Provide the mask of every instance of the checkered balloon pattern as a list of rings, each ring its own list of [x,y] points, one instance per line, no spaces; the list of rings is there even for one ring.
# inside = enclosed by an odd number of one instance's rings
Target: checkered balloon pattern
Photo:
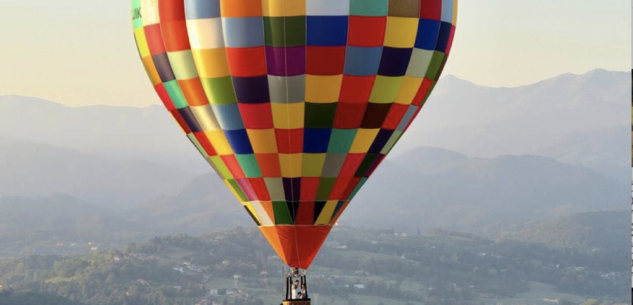
[[[191,141],[241,203],[284,262],[295,268],[308,268],[330,230],[352,199],[398,141],[418,114],[436,83],[448,58],[455,32],[457,0],[132,0],[134,33],[141,59],[153,86],[169,112]]]

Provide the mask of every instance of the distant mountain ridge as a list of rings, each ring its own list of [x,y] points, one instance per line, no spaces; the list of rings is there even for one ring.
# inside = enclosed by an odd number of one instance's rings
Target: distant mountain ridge
[[[365,185],[341,219],[341,223],[373,226],[429,229],[437,227],[484,233],[496,231],[513,223],[521,223],[529,220],[549,218],[579,212],[609,210],[626,208],[627,199],[630,195],[628,188],[621,187],[620,183],[583,167],[561,163],[549,158],[528,155],[520,156],[502,156],[492,159],[437,157],[438,150],[424,148],[386,162]],[[440,169],[428,172],[418,164],[433,164]],[[450,160],[439,164],[437,160]],[[449,151],[448,155],[457,156]]]
[[[596,70],[580,75],[566,74],[533,84],[514,88],[495,88],[479,86],[450,75],[441,79],[418,119],[396,147],[392,155],[402,154],[419,146],[439,147],[459,152],[472,157],[494,157],[506,154],[537,154],[576,133],[611,128],[629,129],[630,122],[628,101],[630,96],[630,73]],[[157,100],[157,105],[143,108],[100,106],[78,107],[73,108],[40,99],[16,96],[0,96],[0,137],[20,139],[117,157],[147,160],[201,174],[211,171]],[[631,158],[627,149],[609,157],[621,163]],[[580,147],[588,144],[581,137],[569,145]],[[618,133],[613,135],[616,142],[630,142]],[[609,164],[591,164],[593,169],[601,171]]]
[[[506,154],[538,154],[562,141],[567,141],[570,149],[586,146],[595,141],[590,134],[606,129],[630,130],[630,73],[595,70],[582,75],[566,74],[530,85],[513,88],[498,88],[482,87],[449,75],[441,80],[417,120],[395,149],[394,154],[401,154],[420,145],[443,148],[456,151],[472,157],[494,157]],[[622,180],[630,179],[625,173],[611,170],[610,163],[630,163],[629,148],[612,148],[610,160],[599,159],[594,163],[573,163],[588,165],[592,168]],[[630,137],[619,132],[608,135],[613,137],[610,143],[630,143]],[[573,142],[568,140],[573,136],[585,133],[587,138],[575,137]]]
[[[68,194],[97,205],[114,209],[130,209],[141,203],[163,194],[177,191],[185,182],[194,177],[191,173],[167,167],[151,161],[114,158],[55,146],[5,138],[0,139],[0,196],[45,196],[53,194]]]
[[[624,208],[622,199],[629,196],[628,189],[620,188],[615,181],[583,167],[561,163],[549,158],[534,156],[503,156],[492,159],[468,158],[458,153],[441,149],[423,147],[390,161],[385,161],[351,204],[340,220],[340,224],[387,229],[392,227],[411,232],[420,229],[427,231],[437,228],[448,228],[484,234],[491,234],[510,225],[538,219],[546,219],[578,212],[608,210]],[[197,233],[239,225],[251,225],[251,221],[231,193],[225,189],[220,180],[215,174],[209,174],[195,179],[178,194],[161,197],[131,213],[133,219],[147,223],[165,223],[167,228],[172,227],[190,233]]]

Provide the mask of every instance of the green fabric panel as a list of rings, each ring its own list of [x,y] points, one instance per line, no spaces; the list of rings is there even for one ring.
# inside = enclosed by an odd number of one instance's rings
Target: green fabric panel
[[[231,77],[227,75],[226,77],[214,78],[201,78],[202,85],[204,89],[210,104],[215,105],[225,105],[236,104],[237,100]]]
[[[406,74],[408,76],[416,78],[421,78],[425,77],[429,66],[433,57],[433,51],[426,50],[414,48],[412,54]]]
[[[188,106],[188,104],[184,95],[177,81],[178,80],[172,80],[164,83],[165,88],[174,104],[176,108],[180,109],[184,108]]]
[[[399,77],[377,76],[369,101],[375,103],[393,103],[398,93],[403,81],[403,77]]]
[[[349,151],[357,133],[358,129],[333,129],[328,148],[327,152],[334,154],[347,154]]]
[[[446,65],[448,61],[448,56],[444,53],[442,54],[444,54],[442,62],[439,70],[436,76],[436,80],[435,78],[434,81],[438,81],[443,72]]]
[[[333,126],[336,113],[337,103],[315,103],[305,102],[305,128],[330,128]]]
[[[395,145],[399,139],[400,139],[403,134],[403,132],[399,130],[396,130],[392,135],[388,141],[383,149],[382,148],[381,154],[388,154]]]
[[[291,215],[286,202],[284,201],[273,201],[273,207],[275,219],[275,223],[279,225],[292,225],[293,223]]]
[[[232,174],[230,172],[221,158],[222,157],[216,156],[214,156],[207,159],[213,164],[212,165],[217,171],[223,179],[232,179],[234,178]]]
[[[248,200],[241,188],[235,179],[227,179],[228,182],[233,188],[236,192],[239,197],[240,197],[241,201],[248,201]]]
[[[245,174],[249,178],[258,178],[263,176],[260,169],[256,158],[254,154],[236,154],[236,157],[241,167]]]
[[[378,154],[367,154],[363,160],[356,173],[355,174],[356,177],[363,177],[376,158],[378,157]]]
[[[132,2],[132,12],[133,24],[133,28],[136,29],[143,27],[143,21],[141,13],[141,1],[139,0],[135,0],[133,1]]]
[[[337,178],[321,178],[320,181],[317,193],[316,201],[327,201],[328,198],[335,183]]]
[[[389,0],[350,0],[350,15],[361,16],[386,16],[388,13],[389,4]]]
[[[266,46],[279,47],[285,47],[304,46],[306,43],[306,21],[305,16],[290,16],[288,17],[264,17],[264,28],[265,42]]]
[[[433,57],[432,58],[425,77],[433,80],[437,79],[440,70],[444,59],[445,55],[444,53],[438,51],[434,51],[433,53]]]
[[[285,198],[285,194],[284,190],[283,181],[281,178],[264,178],[265,183],[270,196],[272,200],[273,201],[277,201],[284,200]]]
[[[195,146],[198,150],[205,158],[209,156],[208,155],[205,150],[201,145],[195,136],[191,133],[186,135]]]

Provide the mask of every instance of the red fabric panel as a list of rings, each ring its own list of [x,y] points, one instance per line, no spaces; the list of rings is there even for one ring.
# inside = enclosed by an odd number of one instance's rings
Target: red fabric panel
[[[260,226],[259,228],[285,263],[291,267],[303,269],[308,269],[327,237],[332,227],[328,226]]]
[[[353,177],[355,174],[366,155],[367,154],[361,153],[351,153],[353,154],[348,154],[344,164],[341,169],[340,174],[339,172],[339,177]]]
[[[346,46],[337,47],[323,46],[307,46],[307,53],[306,74],[315,75],[338,75],[343,74],[345,63]]]
[[[328,200],[343,200],[347,197],[345,197],[343,195],[348,185],[350,184],[354,177],[345,177],[339,176],[335,183],[331,192],[328,198]]]
[[[159,7],[161,22],[161,29],[165,47],[168,52],[174,52],[191,49],[190,48],[185,16],[184,1],[180,0],[159,0]]]
[[[349,32],[348,45],[360,47],[378,47],[383,46],[386,27],[386,23],[387,17],[378,17],[356,16],[349,16]]]
[[[391,130],[395,130],[399,124],[406,113],[406,112],[409,107],[408,105],[397,104],[395,102],[391,107],[389,113],[385,119],[382,126],[383,129]]]
[[[278,152],[281,153],[288,154],[303,153],[303,141],[304,129],[303,128],[299,129],[275,129],[277,142]]]
[[[416,95],[413,100],[412,105],[419,106],[423,103],[425,98],[428,94],[429,93],[434,82],[435,81],[429,80],[431,79],[424,78],[422,83]]]
[[[256,158],[260,167],[263,177],[268,178],[277,178],[281,176],[280,164],[278,154],[274,153],[269,154],[256,154]]]
[[[160,24],[157,24],[144,27],[146,38],[150,52],[150,54],[154,55],[158,54],[162,54],[166,52],[165,46],[163,41],[161,29]]]
[[[420,19],[441,20],[442,0],[421,0],[420,11]]]
[[[299,203],[299,209],[298,209],[295,221],[296,226],[297,225],[313,225],[314,223],[314,202],[312,201],[303,201]],[[303,188],[303,181],[302,183],[302,190]]]
[[[159,83],[161,84],[157,84],[154,88],[164,105],[168,111],[172,112],[172,110],[176,110],[176,108],[167,91],[163,83]]]
[[[248,178],[249,182],[253,189],[256,195],[258,200],[263,201],[271,201],[270,196],[263,178]]]
[[[191,129],[188,126],[186,122],[182,116],[179,112],[178,109],[174,109],[170,111],[170,112],[187,135],[191,133]]]
[[[339,102],[337,107],[334,124],[333,128],[342,129],[350,129],[359,128],[364,117],[365,111],[368,103],[355,103]]]
[[[267,74],[265,47],[242,48],[226,48],[228,62],[230,70],[232,76],[241,77],[251,77],[265,75]]]
[[[213,156],[217,155],[217,153],[214,148],[212,144],[204,132],[197,132],[193,134],[197,140],[209,156]]]
[[[344,75],[343,78],[340,96],[339,100],[342,102],[355,103],[367,103],[369,99],[372,92],[375,80],[375,76],[358,76]]]
[[[270,103],[258,103],[254,104],[238,103],[240,111],[244,124],[247,129],[270,129],[274,128],[271,105]]]
[[[235,156],[236,155],[224,155],[226,156],[221,156],[222,159],[229,170],[236,180],[237,179],[241,179],[246,177],[240,165]]]
[[[320,177],[303,177],[301,183],[301,195],[300,199],[302,202],[305,201],[312,201],[316,199],[319,184],[320,180]]]
[[[362,178],[360,177],[355,177],[351,179],[351,180],[348,184],[340,199],[348,199]],[[380,163],[379,161],[378,164]]]

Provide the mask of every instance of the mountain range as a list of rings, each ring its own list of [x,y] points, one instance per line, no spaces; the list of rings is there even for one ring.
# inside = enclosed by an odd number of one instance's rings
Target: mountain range
[[[54,194],[67,194],[103,207],[114,209],[124,209],[132,207],[166,193],[178,191],[183,182],[195,178],[194,174],[181,170],[168,167],[155,162],[145,160],[123,159],[61,147],[0,137],[0,196],[46,196]]]
[[[422,115],[390,156],[370,179],[340,220],[341,225],[396,230],[404,232],[429,231],[439,228],[493,236],[525,230],[527,226],[584,213],[627,209],[630,202],[629,110],[630,74],[597,70],[583,75],[565,75],[528,86],[513,88],[485,88],[453,77],[445,77],[426,106]],[[105,244],[113,240],[106,236],[116,236],[120,242],[160,234],[198,234],[253,224],[249,217],[160,106],[142,108],[98,106],[72,108],[39,99],[4,95],[0,100],[0,222],[0,248],[31,253],[25,241],[37,242],[102,240]],[[56,243],[40,246],[55,253]]]
[[[511,88],[496,88],[480,86],[453,76],[446,76],[438,84],[419,117],[391,154],[395,156],[421,146],[437,147],[457,151],[471,157],[494,157],[510,154],[544,154],[565,162],[584,165],[620,180],[630,179],[622,170],[613,169],[614,164],[630,164],[629,146],[631,139],[624,133],[630,124],[630,73],[595,70],[582,75],[566,74],[526,86]],[[0,96],[0,137],[18,139],[113,157],[151,161],[182,170],[201,174],[210,171],[208,167],[160,104],[143,108],[103,106],[71,107],[35,98],[16,96]],[[586,153],[584,147],[597,145],[601,139],[607,142],[609,153],[593,158],[589,163],[587,156],[575,159],[568,156]],[[604,130],[618,130],[618,132],[604,132]],[[565,142],[565,147],[557,147]]]

